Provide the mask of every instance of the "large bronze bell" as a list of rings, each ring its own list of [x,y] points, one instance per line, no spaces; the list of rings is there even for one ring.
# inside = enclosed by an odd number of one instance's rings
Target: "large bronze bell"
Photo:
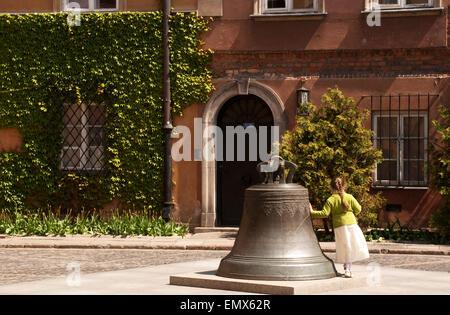
[[[332,261],[323,254],[313,229],[309,208],[308,189],[291,182],[296,168],[295,164],[284,160],[279,157],[275,157],[279,162],[279,166],[276,172],[266,172],[262,183],[246,188],[243,213],[239,231],[234,245],[230,253],[222,259],[217,272],[218,276],[243,279],[268,280],[312,280],[336,277],[336,270]],[[261,175],[261,169],[274,161],[274,157],[267,162],[258,164],[258,170]],[[289,168],[289,174],[285,177],[285,168]]]

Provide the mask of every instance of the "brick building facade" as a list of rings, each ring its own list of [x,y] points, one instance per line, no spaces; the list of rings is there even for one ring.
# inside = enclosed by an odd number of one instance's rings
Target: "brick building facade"
[[[229,123],[233,125],[242,124],[244,118],[232,115],[231,108],[247,108],[270,114],[266,120],[280,127],[281,131],[294,128],[298,101],[297,91],[302,87],[308,89],[312,103],[320,104],[320,99],[329,87],[338,87],[347,96],[353,97],[361,108],[372,110],[371,118],[366,125],[377,133],[373,144],[383,149],[386,161],[376,169],[374,191],[382,191],[388,202],[388,207],[380,215],[382,221],[393,220],[396,215],[403,222],[418,226],[427,226],[430,215],[438,208],[442,200],[438,193],[430,189],[425,165],[428,161],[427,144],[437,139],[430,121],[438,119],[438,104],[450,104],[449,0],[202,0],[171,0],[175,11],[193,11],[203,16],[212,16],[211,30],[203,35],[204,46],[214,51],[212,62],[215,90],[206,104],[194,104],[185,110],[183,117],[175,117],[175,125],[188,126],[194,134],[194,118],[202,118],[203,128]],[[194,226],[206,227],[235,225],[239,222],[243,190],[255,181],[252,164],[210,162],[204,161],[183,161],[174,163],[174,195],[176,204],[174,215]],[[159,0],[110,0],[100,1],[80,0],[81,7],[87,10],[114,11],[149,11],[159,8]],[[63,0],[5,0],[0,3],[0,12],[7,13],[42,12],[58,12],[65,9]],[[246,116],[249,124],[257,116]]]
[[[226,107],[230,99],[240,97],[244,103],[248,93],[264,99],[274,115],[274,121],[282,130],[294,128],[297,105],[297,90],[302,86],[310,90],[310,97],[314,104],[320,104],[321,97],[329,87],[339,87],[345,95],[353,97],[361,108],[373,110],[366,127],[375,129],[376,122],[387,123],[385,116],[389,116],[389,122],[398,125],[399,135],[391,135],[385,155],[386,163],[376,169],[374,191],[382,191],[389,205],[380,215],[380,220],[386,222],[399,217],[402,223],[414,226],[427,226],[430,215],[437,209],[442,201],[439,194],[429,188],[425,164],[428,160],[425,144],[436,138],[430,121],[438,119],[438,104],[448,105],[450,98],[450,70],[448,40],[448,1],[432,1],[423,6],[408,6],[402,1],[398,7],[381,7],[381,26],[369,26],[367,22],[370,6],[368,1],[319,1],[315,10],[303,11],[263,12],[264,1],[223,1],[223,16],[215,18],[210,31],[204,35],[205,46],[214,50],[213,62],[216,90],[207,105],[195,105],[187,110],[184,117],[176,119],[178,124],[189,125],[194,117],[203,117],[204,125],[219,123],[222,108]],[[207,162],[177,162],[175,174],[178,215],[190,220],[193,225],[210,226],[227,225],[227,215],[234,215],[225,199],[238,198],[238,189],[232,189],[227,194],[225,186],[241,185],[241,192],[248,183],[240,184],[238,176],[233,184],[224,182],[222,173],[225,166]],[[406,138],[406,120],[415,121],[421,139]],[[415,142],[415,152],[405,150]],[[186,197],[180,197],[187,190]]]

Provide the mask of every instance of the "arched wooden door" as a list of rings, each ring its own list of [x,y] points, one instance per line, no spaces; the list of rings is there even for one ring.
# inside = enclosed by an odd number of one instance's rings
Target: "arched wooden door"
[[[260,160],[259,154],[257,156],[258,161],[250,161],[249,146],[250,137],[246,134],[245,149],[245,161],[237,161],[237,136],[234,134],[234,159],[230,161],[226,159],[227,155],[226,143],[230,140],[227,139],[226,126],[234,127],[241,126],[245,128],[253,126],[259,131],[259,127],[264,126],[269,127],[268,132],[267,147],[269,151],[271,147],[270,126],[274,126],[274,121],[272,113],[268,105],[258,97],[253,95],[239,95],[228,100],[221,109],[218,116],[217,124],[223,132],[224,145],[223,146],[223,153],[224,161],[217,161],[217,225],[222,226],[239,226],[242,214],[245,189],[257,183],[259,177],[256,171],[256,167]],[[259,133],[257,132],[257,140],[256,147],[259,153]]]

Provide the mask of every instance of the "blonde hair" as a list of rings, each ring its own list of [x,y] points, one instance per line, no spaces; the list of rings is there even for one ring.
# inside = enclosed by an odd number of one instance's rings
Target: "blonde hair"
[[[338,177],[337,177],[332,180],[330,185],[331,189],[338,193],[341,198],[341,201],[346,213],[349,209],[349,205],[348,207],[347,201],[346,203],[343,198],[344,196],[343,194],[347,186],[345,182],[342,178]]]

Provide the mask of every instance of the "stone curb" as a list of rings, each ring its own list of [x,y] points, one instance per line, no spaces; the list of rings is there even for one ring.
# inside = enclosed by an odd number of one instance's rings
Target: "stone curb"
[[[100,244],[96,245],[64,244],[45,244],[41,243],[39,244],[0,244],[0,248],[20,248],[49,249],[118,249],[141,250],[153,250],[151,249],[167,250],[231,250],[233,246],[220,245],[216,246],[212,245],[141,245],[111,245],[113,244],[103,245]],[[382,249],[369,249],[369,252],[373,254],[398,254],[421,255],[450,255],[450,251],[438,250],[428,250],[398,249],[380,248]],[[334,253],[335,249],[323,249],[323,252]]]
[[[231,250],[234,244],[234,238],[208,238],[206,234],[199,236],[195,234],[184,238],[178,237],[123,237],[101,236],[72,236],[60,237],[56,236],[42,237],[16,237],[0,235],[0,248],[38,248],[61,249],[139,249],[196,250]],[[383,243],[374,243],[368,242],[369,252],[373,254],[387,254],[450,255],[450,245],[418,244],[413,244],[393,243],[389,242]],[[335,246],[334,242],[320,242],[321,247],[324,252],[335,252]]]
[[[369,248],[369,253],[374,254],[399,254],[420,255],[450,255],[450,252],[447,250],[433,250],[411,249],[397,249],[381,248],[377,249]],[[335,250],[333,249],[325,249],[322,251],[327,252],[335,252]]]
[[[429,255],[450,255],[450,246],[448,245],[420,244],[416,244],[394,243],[390,242],[382,243],[374,243],[368,242],[369,253],[376,254],[390,254]],[[329,243],[320,243],[323,251],[326,252],[335,252],[335,246],[333,241]]]

